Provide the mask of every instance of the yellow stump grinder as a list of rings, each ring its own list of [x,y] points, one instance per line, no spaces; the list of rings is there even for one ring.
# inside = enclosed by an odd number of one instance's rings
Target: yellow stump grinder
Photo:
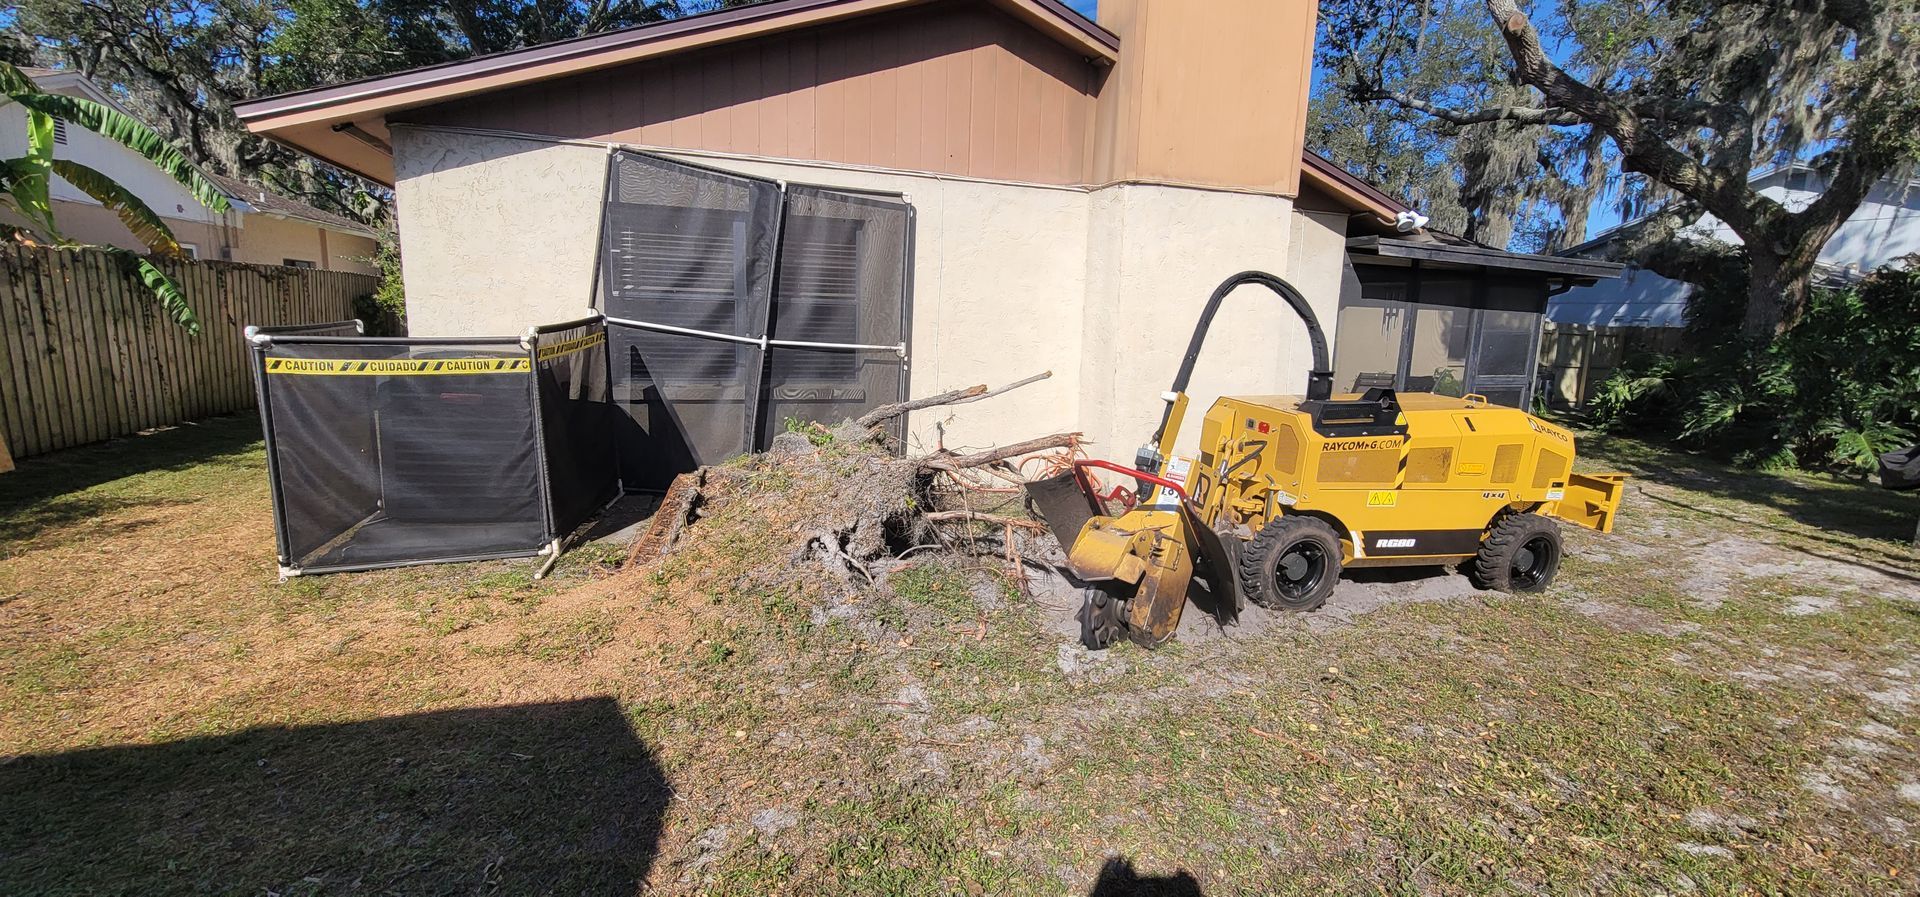
[[[1571,432],[1520,410],[1492,405],[1478,395],[1399,394],[1386,387],[1335,397],[1326,339],[1310,306],[1294,287],[1269,273],[1244,272],[1222,282],[1205,306],[1170,391],[1158,430],[1139,451],[1133,468],[1098,460],[1079,460],[1070,472],[1028,486],[1031,502],[1066,549],[1071,569],[1087,586],[1079,616],[1086,647],[1103,649],[1125,634],[1141,645],[1154,647],[1173,637],[1195,576],[1204,580],[1211,612],[1223,624],[1235,622],[1246,600],[1273,609],[1303,612],[1321,608],[1344,568],[1462,564],[1483,589],[1537,592],[1553,581],[1563,555],[1559,520],[1610,533],[1626,476],[1572,472],[1575,447]],[[1196,454],[1172,455],[1188,402],[1186,388],[1211,321],[1225,296],[1245,283],[1266,286],[1291,306],[1307,327],[1313,355],[1306,396],[1221,397],[1204,416]],[[1117,472],[1137,486],[1102,494],[1092,470]]]

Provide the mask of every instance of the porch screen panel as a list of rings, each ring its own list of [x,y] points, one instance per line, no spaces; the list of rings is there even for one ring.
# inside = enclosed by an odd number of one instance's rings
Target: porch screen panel
[[[1536,282],[1494,280],[1487,285],[1486,309],[1481,311],[1473,374],[1473,391],[1485,396],[1494,404],[1525,408],[1530,401],[1539,364],[1538,343],[1543,317],[1539,310],[1545,306],[1544,285]]]
[[[779,264],[769,330],[772,339],[871,346],[896,346],[906,341],[913,216],[911,206],[894,198],[789,184],[779,250]],[[775,345],[769,352],[759,445],[763,447],[790,421],[836,423],[905,397],[905,367],[898,353],[881,349],[811,348]]]
[[[723,173],[642,154],[621,152],[612,155],[603,225],[602,280],[598,302],[609,317],[702,332],[707,336],[609,324],[609,342],[622,474],[629,488],[662,489],[679,473],[744,452],[753,444],[763,355],[757,343],[729,341],[726,336],[757,340],[766,334],[782,195],[777,183]]]

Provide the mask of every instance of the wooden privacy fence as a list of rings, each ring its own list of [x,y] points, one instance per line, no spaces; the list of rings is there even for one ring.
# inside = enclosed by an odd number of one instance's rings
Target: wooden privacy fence
[[[340,320],[353,317],[354,300],[374,291],[378,278],[364,274],[204,261],[164,263],[164,267],[184,291],[202,326],[193,337],[167,317],[129,264],[114,255],[97,251],[12,246],[0,247],[0,428],[14,457],[34,455],[254,406],[253,389],[242,331],[245,326]]]
[[[1540,365],[1547,379],[1544,395],[1551,406],[1557,408],[1577,408],[1585,404],[1597,386],[1609,377],[1627,354],[1635,351],[1672,352],[1679,348],[1684,331],[1678,328],[1632,327],[1597,327],[1589,325],[1546,322],[1542,334]]]

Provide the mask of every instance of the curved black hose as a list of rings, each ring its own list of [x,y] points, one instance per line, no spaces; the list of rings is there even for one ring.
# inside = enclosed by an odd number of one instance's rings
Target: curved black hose
[[[1266,286],[1280,296],[1299,315],[1307,329],[1313,356],[1313,367],[1309,373],[1306,398],[1310,400],[1325,400],[1331,396],[1332,374],[1329,353],[1324,334],[1314,312],[1303,295],[1293,286],[1277,276],[1259,271],[1245,271],[1229,277],[1216,288],[1204,308],[1172,386],[1172,392],[1182,392],[1186,390],[1200,351],[1212,320],[1225,297],[1239,286],[1251,283]],[[1169,402],[1151,442],[1157,444],[1167,427],[1173,408]]]

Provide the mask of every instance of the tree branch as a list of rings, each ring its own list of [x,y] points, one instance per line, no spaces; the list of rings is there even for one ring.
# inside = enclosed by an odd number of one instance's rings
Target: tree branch
[[[966,455],[941,453],[915,460],[921,468],[952,472],[1050,449],[1075,447],[1082,435],[1078,433],[1063,433],[1038,438]]]
[[[983,384],[947,392],[924,398],[882,405],[856,419],[855,424],[862,427],[871,427],[890,418],[925,408],[965,404],[990,398],[1051,377],[1051,370],[1037,374],[995,389],[990,390]]]
[[[1523,124],[1568,126],[1582,124],[1582,119],[1563,109],[1509,105],[1488,107],[1474,110],[1460,110],[1438,105],[1401,92],[1372,89],[1361,89],[1353,92],[1354,99],[1365,101],[1390,101],[1402,107],[1457,125],[1467,125],[1501,121],[1510,121]]]
[[[1759,219],[1785,212],[1777,203],[1748,189],[1744,172],[1735,173],[1708,168],[1667,143],[1662,136],[1645,127],[1639,113],[1601,90],[1580,81],[1555,64],[1545,51],[1536,30],[1514,0],[1485,0],[1488,11],[1507,44],[1517,79],[1540,90],[1551,106],[1563,108],[1608,134],[1622,151],[1622,170],[1646,174],[1699,203],[1745,236]]]

